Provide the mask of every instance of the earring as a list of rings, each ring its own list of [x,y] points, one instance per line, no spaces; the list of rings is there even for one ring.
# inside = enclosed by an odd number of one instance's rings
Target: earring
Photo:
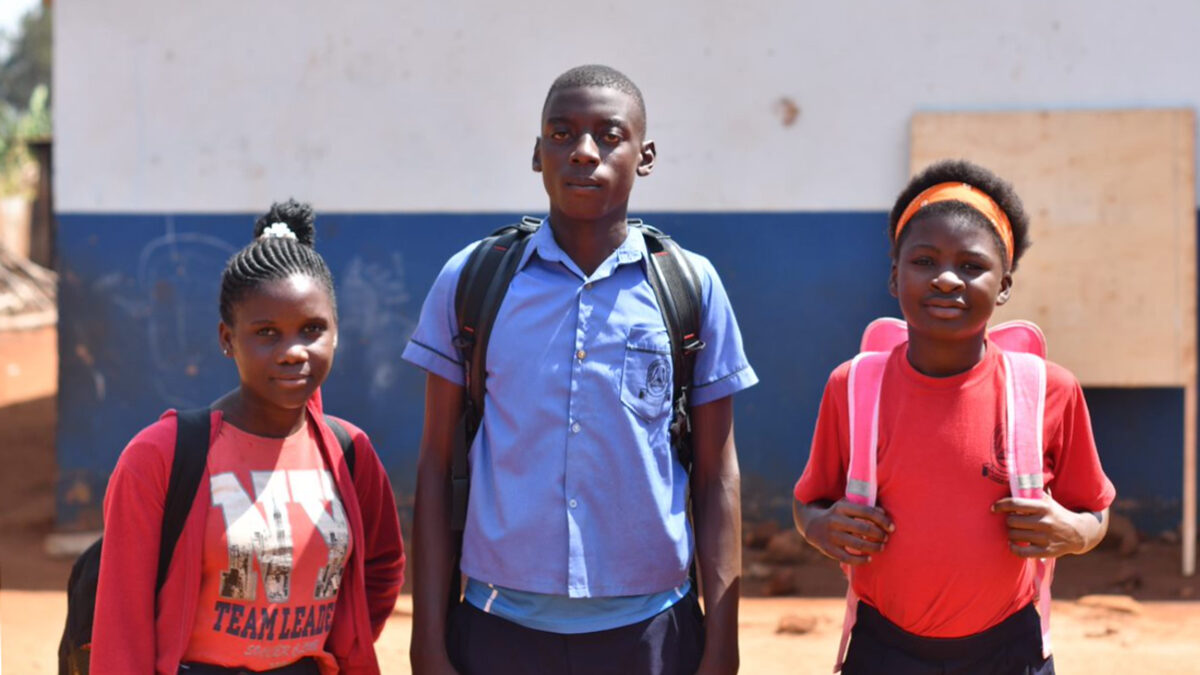
[[[228,348],[223,348],[223,354],[226,356],[230,356],[230,349]]]

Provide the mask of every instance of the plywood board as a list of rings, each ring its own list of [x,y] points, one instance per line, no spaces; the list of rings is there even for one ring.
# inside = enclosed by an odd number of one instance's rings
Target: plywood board
[[[995,321],[1018,318],[1035,320],[1047,334],[1051,359],[1067,367],[1087,386],[1186,386],[1194,381],[1196,365],[1196,271],[1195,116],[1191,110],[1126,110],[982,113],[919,113],[912,118],[910,167],[914,172],[941,158],[965,158],[987,166],[1014,184],[1032,218],[1031,234],[1034,244],[1016,270],[1012,300],[997,311]]]

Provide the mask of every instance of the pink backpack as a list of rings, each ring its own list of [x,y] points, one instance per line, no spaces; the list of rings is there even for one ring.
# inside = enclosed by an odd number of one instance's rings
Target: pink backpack
[[[1044,335],[1035,324],[1025,321],[1009,321],[989,330],[989,339],[1003,350],[1006,398],[1006,460],[1011,492],[1015,497],[1043,499],[1043,425],[1046,383],[1045,355],[1046,347]],[[877,494],[876,455],[878,444],[878,412],[883,373],[891,350],[908,339],[906,322],[893,318],[881,318],[871,322],[864,332],[859,353],[852,361],[848,379],[850,449],[845,498],[852,503],[874,506]],[[1049,633],[1050,591],[1054,559],[1033,560],[1038,591],[1037,607],[1040,616],[1044,659],[1048,658],[1051,650]],[[855,623],[858,599],[850,583],[842,636],[834,672],[842,669],[852,627]],[[852,580],[852,566],[842,565],[848,581]]]

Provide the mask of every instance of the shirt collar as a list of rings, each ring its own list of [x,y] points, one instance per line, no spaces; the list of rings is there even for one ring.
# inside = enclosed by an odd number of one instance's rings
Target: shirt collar
[[[579,275],[584,276],[577,266],[556,242],[548,218],[544,218],[538,230],[531,237],[529,244],[525,249],[517,271],[524,269],[535,252],[545,262],[560,262]],[[601,265],[592,276],[596,278],[608,275],[615,267],[641,260],[646,263],[647,248],[641,228],[630,225],[625,240]]]

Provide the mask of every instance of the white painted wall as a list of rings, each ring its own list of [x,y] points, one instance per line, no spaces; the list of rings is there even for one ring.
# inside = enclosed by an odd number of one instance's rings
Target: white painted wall
[[[544,92],[557,73],[583,62],[605,62],[627,72],[646,92],[651,133],[661,154],[657,171],[634,191],[634,210],[884,210],[907,176],[907,120],[915,110],[1200,106],[1200,2],[1178,0],[1143,3],[1089,0],[984,2],[865,0],[839,2],[616,0],[606,2],[307,0],[62,0],[55,3],[56,208],[65,212],[256,211],[275,198],[293,195],[328,211],[539,211],[546,200],[529,161]],[[786,96],[800,108],[794,125],[784,126],[777,101]]]

